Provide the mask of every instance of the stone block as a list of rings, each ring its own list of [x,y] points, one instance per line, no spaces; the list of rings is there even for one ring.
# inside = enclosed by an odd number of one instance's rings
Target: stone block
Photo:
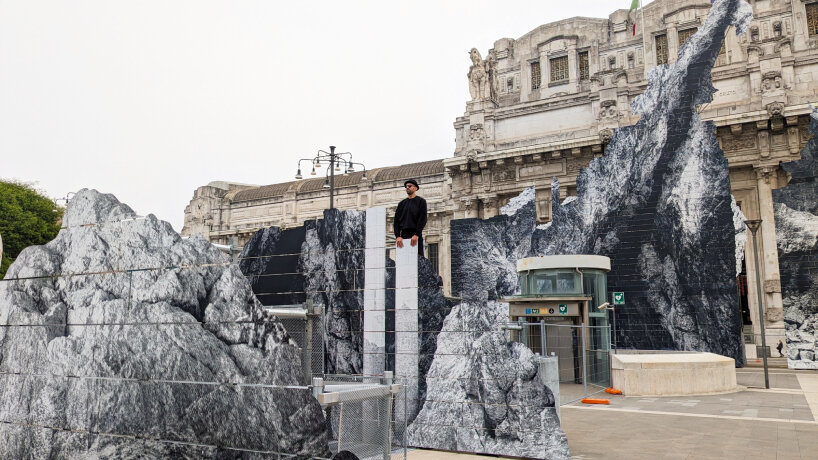
[[[707,394],[737,391],[738,387],[736,382],[735,363],[733,359],[711,353],[697,353],[682,352],[678,353],[650,353],[616,354],[612,355],[612,386],[620,390],[627,396],[661,396]]]

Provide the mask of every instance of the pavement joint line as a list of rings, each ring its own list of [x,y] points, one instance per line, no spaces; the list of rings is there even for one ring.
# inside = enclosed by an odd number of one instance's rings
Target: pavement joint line
[[[768,375],[798,375],[797,373],[791,372],[768,372]],[[761,375],[762,373],[763,372],[753,371],[736,371],[736,374],[744,374]]]
[[[814,425],[818,424],[818,422],[814,421],[789,419],[771,418],[753,417],[735,416],[676,412],[662,411],[642,410],[606,407],[591,407],[568,405],[561,407],[561,410],[567,408],[586,410],[609,411],[625,412],[642,414],[663,415],[722,419],[771,422],[784,423],[793,423]]]
[[[793,394],[804,394],[804,390],[786,389],[772,388],[768,389],[762,388],[747,387],[745,391],[761,392],[766,393],[770,393]]]
[[[810,375],[798,374],[797,379],[801,387],[804,391],[804,395],[811,410],[814,419],[818,420],[818,375],[814,374]]]

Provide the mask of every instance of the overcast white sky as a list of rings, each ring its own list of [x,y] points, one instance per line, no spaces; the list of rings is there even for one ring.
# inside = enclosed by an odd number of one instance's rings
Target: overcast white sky
[[[452,156],[454,148],[453,120],[465,110],[470,47],[477,47],[483,55],[501,37],[517,38],[541,24],[575,16],[606,17],[616,9],[628,8],[631,0],[513,1],[216,1],[200,0],[0,1],[0,178],[30,182],[54,198],[87,187],[114,194],[142,215],[152,213],[181,230],[184,210],[196,188],[214,180],[267,184],[293,180],[298,160],[334,144],[371,168]]]

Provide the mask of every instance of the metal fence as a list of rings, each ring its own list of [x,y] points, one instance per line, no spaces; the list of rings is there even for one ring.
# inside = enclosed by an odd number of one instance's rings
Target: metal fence
[[[395,380],[391,371],[386,371],[382,377],[371,377],[340,375],[328,375],[326,379],[318,377],[313,378],[312,387],[314,395],[324,409],[330,433],[329,447],[335,457],[345,457],[344,453],[352,454],[359,459],[406,459],[407,449],[404,435],[406,426],[404,421],[396,421],[393,416],[398,394],[402,394],[405,402],[406,385],[402,385]]]
[[[517,321],[507,323],[502,327],[508,331],[508,339],[522,343],[529,347],[531,351],[542,356],[557,357],[559,389],[551,389],[559,399],[557,405],[565,405],[601,392],[610,386],[611,364],[611,356],[610,327],[551,323],[543,320],[536,322]]]
[[[303,385],[309,385],[314,376],[322,377],[324,373],[324,358],[325,354],[323,336],[324,308],[308,301],[304,304],[269,306],[265,306],[264,310],[275,315],[287,331],[289,335],[301,352],[302,370]]]

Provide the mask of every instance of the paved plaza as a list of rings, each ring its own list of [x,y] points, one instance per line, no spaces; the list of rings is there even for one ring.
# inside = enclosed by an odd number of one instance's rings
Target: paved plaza
[[[763,369],[756,367],[736,369],[738,383],[747,389],[727,394],[681,397],[633,397],[605,395],[611,401],[610,405],[587,405],[574,401],[561,408],[562,426],[567,436],[573,459],[811,459],[818,459],[818,371],[797,371],[784,368],[769,368],[770,390],[765,389]],[[413,449],[409,454],[409,459],[454,458],[460,459],[485,457]]]
[[[567,435],[573,459],[630,459],[667,458],[690,459],[708,458],[765,459],[814,459],[818,457],[818,372],[770,368],[770,390],[764,389],[763,368],[748,367],[737,370],[737,380],[746,390],[728,394],[700,396],[655,398],[611,396],[611,406],[591,406],[575,403],[562,407],[562,425]]]

